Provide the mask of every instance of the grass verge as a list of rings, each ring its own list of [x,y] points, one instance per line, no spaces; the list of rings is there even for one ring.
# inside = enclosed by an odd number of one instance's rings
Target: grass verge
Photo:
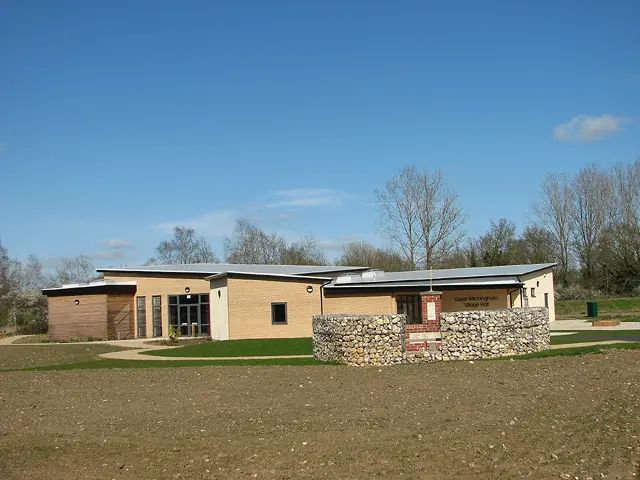
[[[155,356],[178,357],[234,357],[257,356],[298,355],[313,355],[312,338],[286,338],[284,339],[271,339],[231,340],[215,342],[211,342],[184,346],[173,349],[144,352],[145,355]]]
[[[312,358],[295,358],[291,359],[267,359],[245,360],[205,360],[201,361],[189,360],[170,360],[166,361],[160,360],[133,360],[103,359],[90,361],[50,365],[26,368],[0,370],[0,372],[23,371],[59,371],[93,369],[118,369],[141,368],[164,368],[187,367],[216,366],[293,366],[318,365],[332,366],[341,364],[330,362],[324,362],[318,361]]]
[[[640,330],[580,330],[573,334],[556,336],[551,335],[551,345],[557,345],[586,342],[617,340],[640,341]]]
[[[640,342],[631,342],[629,343],[608,344],[602,345],[598,345],[583,347],[571,347],[560,349],[546,350],[529,354],[501,358],[500,360],[505,359],[523,360],[561,356],[573,356],[591,354],[600,354],[603,350],[612,349],[629,349],[631,350],[640,349]]]
[[[599,311],[599,318],[612,320],[617,319],[621,321],[638,321],[640,318],[640,297],[632,298],[613,298],[593,299],[598,303]],[[587,318],[586,304],[587,300],[567,300],[563,301],[556,301],[555,306],[557,319],[578,319]]]

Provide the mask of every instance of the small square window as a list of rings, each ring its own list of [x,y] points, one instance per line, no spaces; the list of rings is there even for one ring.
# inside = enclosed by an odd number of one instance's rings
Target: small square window
[[[271,303],[272,325],[282,325],[287,324],[287,303]]]
[[[536,297],[536,293],[535,288],[532,287],[531,290],[531,297]]]

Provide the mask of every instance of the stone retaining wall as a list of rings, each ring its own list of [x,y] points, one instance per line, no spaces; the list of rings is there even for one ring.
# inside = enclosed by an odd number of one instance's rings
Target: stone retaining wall
[[[380,315],[350,315],[333,314],[313,316],[313,341],[314,357],[319,360],[340,362],[352,365],[387,365],[404,363],[406,314]]]
[[[387,315],[319,315],[313,317],[313,339],[314,357],[319,360],[340,362],[352,365],[386,365],[404,363],[418,363],[443,360],[467,360],[525,354],[548,349],[550,342],[548,309],[541,307],[496,310],[440,313],[440,332],[434,336],[434,340],[423,343],[425,349],[418,351],[407,348],[406,331],[406,316],[401,314]]]

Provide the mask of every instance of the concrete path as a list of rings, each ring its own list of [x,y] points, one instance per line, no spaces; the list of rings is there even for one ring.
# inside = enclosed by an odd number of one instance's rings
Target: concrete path
[[[621,322],[620,325],[605,327],[594,327],[591,325],[591,321],[579,320],[558,320],[550,323],[550,329],[552,332],[556,330],[587,330],[594,331],[617,330],[640,330],[640,322]]]
[[[173,357],[167,356],[145,355],[140,353],[150,351],[150,349],[137,349],[133,350],[126,350],[115,352],[109,352],[98,355],[103,358],[126,360],[149,360],[172,361],[180,360],[195,361],[225,361],[244,360],[277,359],[292,359],[313,358],[313,355],[291,355],[261,356],[224,357]],[[159,349],[169,349],[177,347],[165,347],[163,346]]]
[[[16,336],[11,336],[0,338],[0,345],[10,345],[15,341],[18,339],[23,338],[29,336],[27,335],[14,335]]]
[[[50,343],[46,342],[16,344],[16,346],[33,346],[74,345],[98,344],[126,348],[126,350],[105,353],[98,355],[103,358],[127,360],[158,360],[162,361],[177,360],[189,360],[198,361],[207,360],[212,361],[221,360],[226,361],[239,360],[284,359],[313,358],[313,355],[287,355],[265,356],[220,357],[181,357],[159,356],[144,355],[140,353],[158,350],[165,350],[177,348],[183,345],[170,346],[166,345],[156,345],[149,343],[159,339],[131,339],[127,340],[95,341],[87,342]],[[28,337],[28,335],[18,335],[0,339],[0,345],[10,345],[20,338]]]

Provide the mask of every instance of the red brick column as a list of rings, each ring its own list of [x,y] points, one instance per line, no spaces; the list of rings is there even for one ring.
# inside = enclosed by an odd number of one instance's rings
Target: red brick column
[[[414,335],[414,339],[411,339],[411,334],[428,333],[426,332],[436,333],[440,333],[440,316],[442,309],[441,292],[433,291],[421,292],[422,314],[422,324],[411,324],[406,326],[406,347],[408,352],[424,351],[428,349],[428,344],[435,340],[418,339],[419,335]],[[434,318],[429,319],[429,304],[434,304],[431,311],[435,313]],[[435,343],[439,349],[440,343],[439,341]]]

